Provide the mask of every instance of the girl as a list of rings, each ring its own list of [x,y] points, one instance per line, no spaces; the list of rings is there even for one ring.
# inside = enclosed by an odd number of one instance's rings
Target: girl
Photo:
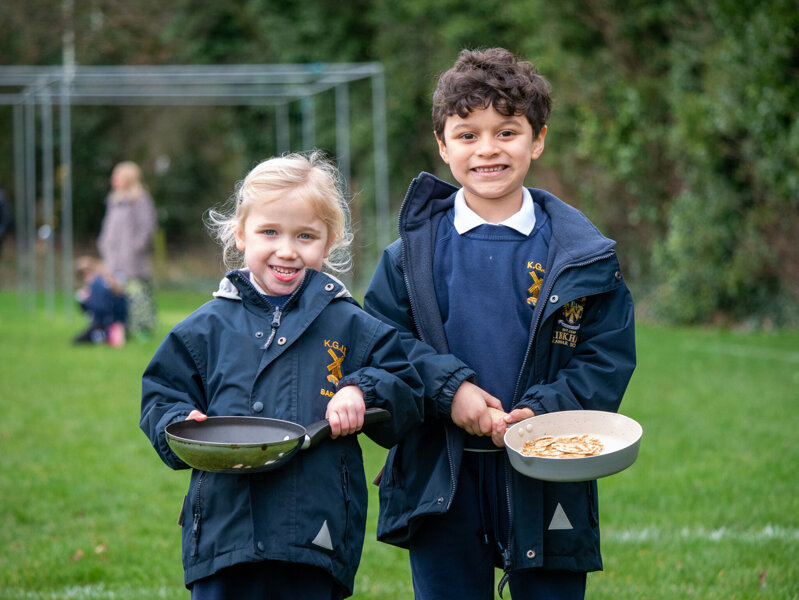
[[[148,339],[155,326],[156,316],[152,289],[154,236],[157,225],[156,213],[151,196],[141,181],[141,170],[135,162],[125,161],[116,165],[112,172],[110,183],[112,189],[107,198],[107,206],[97,244],[102,258],[116,279],[123,283],[129,308],[127,328],[129,334],[138,339]]]
[[[397,331],[363,312],[338,280],[319,271],[324,267],[340,270],[348,264],[347,208],[339,189],[336,169],[315,153],[309,156],[291,155],[263,161],[247,175],[234,196],[235,206],[225,213],[210,211],[209,220],[223,246],[226,263],[238,260],[240,268],[227,272],[213,298],[168,333],[143,375],[141,426],[164,462],[174,469],[187,468],[168,447],[163,430],[174,421],[222,415],[247,415],[278,418],[307,425],[324,417],[330,421],[333,438],[295,457],[280,469],[261,474],[235,475],[193,471],[182,514],[184,579],[193,599],[224,598],[343,598],[351,594],[365,534],[367,492],[360,446],[354,433],[361,429],[366,406],[386,408],[393,414],[390,422],[368,427],[368,435],[387,448],[421,421],[421,382],[405,356]]]

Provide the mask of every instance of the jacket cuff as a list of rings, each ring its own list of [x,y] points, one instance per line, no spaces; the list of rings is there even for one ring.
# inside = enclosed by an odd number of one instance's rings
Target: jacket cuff
[[[454,396],[458,389],[464,381],[473,381],[476,376],[475,372],[471,369],[467,367],[461,367],[450,376],[440,390],[435,400],[436,418],[442,418],[451,419],[451,408]]]

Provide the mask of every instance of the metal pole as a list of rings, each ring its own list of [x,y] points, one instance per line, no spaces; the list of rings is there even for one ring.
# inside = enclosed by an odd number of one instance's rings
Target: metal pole
[[[384,72],[381,67],[380,72],[373,74],[372,81],[374,148],[375,176],[375,183],[377,243],[380,251],[390,243],[390,212],[388,190],[388,169],[386,123],[385,88]]]
[[[277,154],[280,155],[290,152],[290,135],[289,108],[287,103],[277,104],[275,109],[276,115],[276,126]]]
[[[52,315],[55,311],[55,222],[54,199],[53,166],[53,139],[52,106],[48,89],[45,89],[40,101],[41,127],[42,184],[42,224],[37,233],[39,237],[44,243],[45,249],[43,278],[44,302],[46,311]]]
[[[61,83],[60,106],[60,162],[59,173],[61,188],[61,196],[62,208],[61,212],[62,226],[62,282],[64,294],[64,308],[67,319],[71,320],[74,312],[73,289],[73,230],[72,207],[72,177],[70,83],[66,73]]]
[[[315,130],[314,107],[313,96],[304,96],[301,101],[302,113],[302,138],[303,150],[310,150],[314,148],[315,144]]]
[[[25,202],[26,198],[24,119],[24,107],[21,101],[13,106],[14,156],[15,208],[15,238],[16,248],[18,289],[21,305],[23,301],[25,288],[26,246],[25,242],[26,220],[25,216],[26,210]]]
[[[25,227],[26,249],[26,262],[27,290],[32,295],[28,305],[34,309],[36,305],[37,275],[36,246],[36,165],[35,108],[34,97],[33,93],[27,93],[25,99],[25,151],[26,157],[25,161],[26,191],[26,223]]]
[[[349,197],[349,184],[351,175],[350,156],[349,119],[349,98],[348,85],[344,83],[335,87],[336,126],[336,148],[338,167],[342,175],[346,197]]]

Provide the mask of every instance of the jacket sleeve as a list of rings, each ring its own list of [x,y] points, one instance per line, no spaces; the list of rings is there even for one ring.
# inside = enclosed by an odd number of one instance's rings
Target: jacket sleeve
[[[417,328],[412,312],[401,264],[400,255],[401,247],[398,241],[384,251],[364,297],[364,307],[366,311],[397,329],[405,351],[421,378],[424,385],[424,418],[450,418],[452,399],[459,386],[465,381],[474,377],[474,372],[453,355],[440,353],[417,337]]]
[[[406,356],[398,332],[380,321],[369,318],[373,325],[368,330],[369,341],[362,345],[364,355],[356,360],[364,366],[343,377],[338,387],[349,385],[356,385],[363,391],[366,406],[386,409],[391,412],[392,418],[384,423],[373,425],[365,429],[365,433],[380,445],[389,448],[398,442],[409,431],[423,421],[423,385],[416,370]]]
[[[574,352],[563,367],[547,382],[534,385],[527,390],[517,406],[528,406],[537,414],[566,410],[586,409],[590,410],[617,411],[636,364],[633,300],[626,286],[622,286],[612,291],[592,297],[580,330],[579,339]]]
[[[138,253],[149,251],[157,225],[157,219],[153,201],[149,194],[145,193],[140,196],[136,202],[135,221],[135,227],[132,228],[133,234],[131,241],[131,252]]]
[[[207,405],[202,378],[196,363],[187,347],[173,329],[164,340],[144,372],[142,380],[142,394],[140,427],[148,438],[162,460],[172,469],[184,469],[189,467],[174,454],[166,442],[165,428],[171,423],[185,419],[192,410],[196,409],[206,413]]]

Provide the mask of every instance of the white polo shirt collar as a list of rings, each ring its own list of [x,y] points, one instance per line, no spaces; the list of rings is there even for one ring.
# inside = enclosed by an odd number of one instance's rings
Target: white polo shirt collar
[[[503,225],[511,228],[526,236],[532,232],[536,223],[534,204],[529,190],[523,186],[523,198],[522,205],[519,211],[507,219],[495,225]],[[468,206],[465,200],[463,188],[457,190],[454,206],[454,225],[458,234],[463,234],[483,224],[490,224],[471,209]]]

